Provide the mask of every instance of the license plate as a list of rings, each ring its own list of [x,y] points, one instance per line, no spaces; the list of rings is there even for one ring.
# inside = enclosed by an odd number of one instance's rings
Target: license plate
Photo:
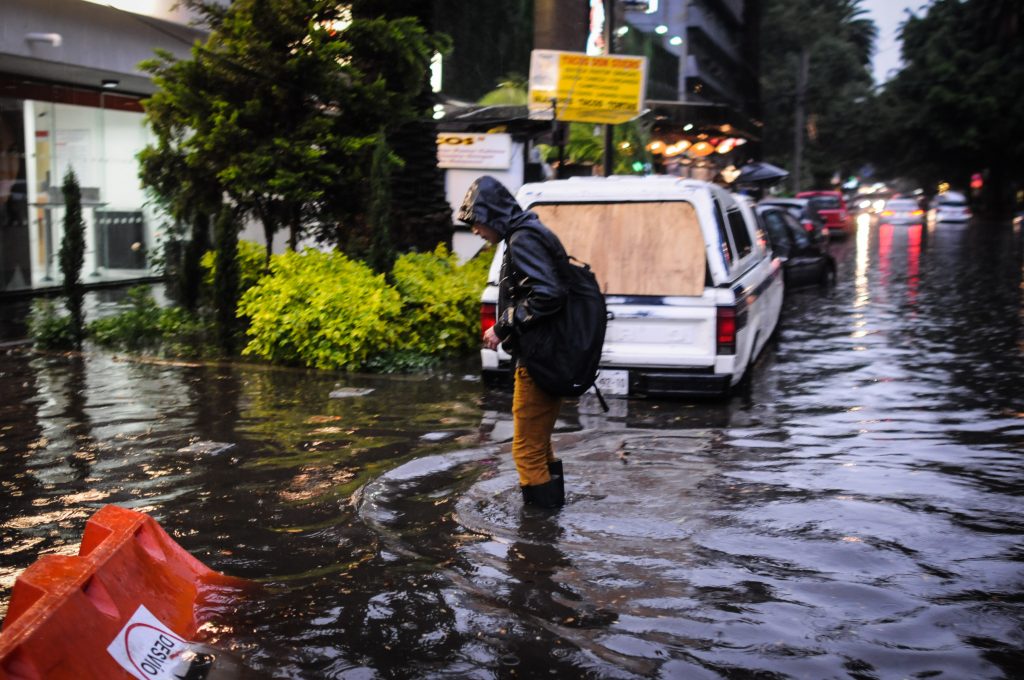
[[[598,375],[595,384],[604,395],[623,396],[629,394],[629,372],[625,370],[601,370]]]

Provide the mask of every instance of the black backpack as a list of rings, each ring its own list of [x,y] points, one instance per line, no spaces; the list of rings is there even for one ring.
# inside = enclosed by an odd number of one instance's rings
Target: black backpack
[[[533,381],[544,391],[555,396],[574,397],[581,395],[593,386],[597,377],[607,324],[607,313],[604,296],[589,265],[563,253],[556,254],[562,280],[567,289],[567,297],[562,310],[518,338],[519,356]],[[604,407],[604,399],[598,391],[598,397]]]

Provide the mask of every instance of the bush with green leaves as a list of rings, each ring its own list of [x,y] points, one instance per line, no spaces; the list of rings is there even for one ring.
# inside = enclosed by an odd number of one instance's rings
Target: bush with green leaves
[[[439,244],[433,253],[410,253],[398,258],[392,270],[392,281],[402,297],[403,311],[401,324],[404,330],[400,344],[400,349],[417,354],[440,357],[456,355],[479,346],[479,315],[480,295],[485,285],[491,257],[480,256],[460,266],[456,255],[448,251],[444,244]]]
[[[193,356],[202,354],[212,332],[198,317],[181,307],[160,308],[147,286],[137,286],[129,289],[122,312],[95,320],[88,325],[88,335],[95,343],[107,347],[129,351],[157,351],[174,356]]]
[[[300,253],[290,252],[272,257],[269,274],[244,293],[239,303],[239,315],[249,317],[248,343],[241,353],[277,362],[303,365],[324,369],[355,369],[364,365],[371,356],[396,349],[400,330],[397,326],[402,310],[402,303],[397,291],[387,284],[383,275],[376,275],[363,263],[354,261],[337,251],[326,253],[310,249]]]
[[[236,259],[239,270],[239,291],[240,295],[253,286],[267,273],[266,253],[263,246],[252,241],[244,240],[239,240],[237,246],[237,254]],[[202,257],[200,262],[203,272],[203,287],[202,300],[205,305],[212,305],[214,283],[216,276],[216,252],[210,249]]]
[[[44,349],[69,349],[75,347],[75,336],[72,326],[72,320],[70,315],[61,313],[60,307],[55,300],[44,298],[38,298],[32,302],[32,306],[28,319],[28,333],[37,347]]]
[[[93,341],[101,345],[129,350],[149,349],[157,345],[161,336],[159,330],[160,308],[147,287],[137,286],[128,290],[123,312],[95,320],[88,325],[88,333]]]

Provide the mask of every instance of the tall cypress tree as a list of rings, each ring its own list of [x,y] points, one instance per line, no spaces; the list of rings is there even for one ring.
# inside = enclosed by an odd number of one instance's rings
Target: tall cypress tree
[[[224,204],[216,221],[216,252],[214,283],[217,333],[219,345],[224,354],[229,356],[233,354],[236,346],[238,331],[237,308],[239,296],[239,267],[237,258],[238,244],[238,225],[235,220],[234,209]]]
[[[366,262],[378,273],[387,273],[391,269],[395,255],[392,245],[391,230],[391,167],[393,162],[383,131],[379,136],[373,152],[370,171],[369,194],[367,210],[367,225],[370,232],[370,244]]]
[[[80,350],[84,334],[84,314],[83,310],[84,288],[81,281],[81,272],[84,261],[85,239],[85,224],[82,216],[81,191],[74,169],[69,168],[64,178],[62,189],[65,204],[64,233],[59,253],[59,260],[63,281],[63,288],[67,307],[71,320],[71,330],[74,347]]]
[[[190,238],[186,241],[180,264],[176,269],[177,281],[177,295],[180,302],[185,309],[193,312],[197,309],[202,279],[202,272],[200,263],[203,255],[210,247],[209,229],[210,217],[204,212],[197,212],[192,218]]]

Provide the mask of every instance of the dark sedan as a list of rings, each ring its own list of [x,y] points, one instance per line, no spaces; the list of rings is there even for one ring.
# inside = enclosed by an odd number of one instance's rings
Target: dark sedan
[[[827,249],[830,232],[824,220],[812,206],[808,198],[773,198],[763,199],[757,203],[761,206],[769,206],[785,208],[804,228],[808,232],[812,234],[814,239],[822,248]]]
[[[773,250],[783,263],[786,290],[812,285],[829,285],[834,281],[836,266],[834,260],[827,250],[827,242],[823,245],[815,240],[784,206],[773,205],[757,205],[756,212]]]

